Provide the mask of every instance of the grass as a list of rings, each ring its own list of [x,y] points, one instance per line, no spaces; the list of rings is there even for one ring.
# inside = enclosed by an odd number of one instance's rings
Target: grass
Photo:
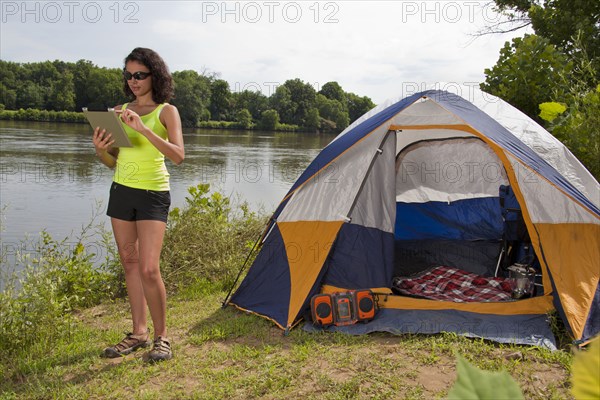
[[[26,273],[16,286],[11,279],[0,296],[0,399],[125,399],[286,399],[293,398],[320,399],[421,399],[444,398],[456,379],[456,355],[460,354],[473,364],[485,370],[505,370],[517,381],[527,399],[572,399],[569,380],[572,356],[567,347],[554,352],[534,347],[507,345],[466,338],[455,334],[423,335],[394,335],[383,333],[355,336],[338,333],[308,333],[298,326],[285,337],[281,330],[265,319],[221,305],[236,272],[265,220],[242,207],[239,214],[221,194],[209,194],[207,185],[190,188],[187,208],[173,211],[166,240],[168,248],[161,261],[169,290],[168,307],[169,336],[173,341],[174,359],[160,364],[145,363],[145,350],[117,359],[100,358],[102,348],[119,341],[132,325],[127,300],[120,297],[119,274],[113,258],[107,259],[105,269],[96,270],[81,245],[67,250],[49,236],[43,235],[37,259],[27,261]],[[103,282],[110,283],[111,290],[103,290]]]
[[[563,351],[552,352],[539,348],[495,344],[448,334],[426,336],[378,334],[352,336],[339,333],[308,333],[299,328],[292,330],[287,337],[269,321],[231,308],[220,308],[226,292],[212,289],[210,284],[203,283],[169,299],[168,323],[174,346],[174,360],[153,365],[144,362],[144,350],[116,360],[98,357],[104,346],[119,340],[130,325],[128,306],[124,300],[103,304],[77,312],[69,334],[49,348],[40,343],[46,354],[31,349],[32,357],[23,357],[5,366],[0,384],[1,397],[8,399],[132,398],[193,399],[255,398],[282,399],[303,397],[310,399],[396,398],[417,399],[443,398],[456,379],[455,354],[459,353],[476,365],[487,370],[506,370],[516,379],[528,399],[570,398],[569,383],[570,353]],[[523,354],[518,360],[505,357],[516,352]]]

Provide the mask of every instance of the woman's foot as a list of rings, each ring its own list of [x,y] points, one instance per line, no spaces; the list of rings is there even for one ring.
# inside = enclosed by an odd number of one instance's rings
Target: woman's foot
[[[139,348],[144,348],[150,345],[152,343],[149,339],[149,330],[145,334],[135,335],[131,333],[127,333],[125,338],[120,342],[116,345],[105,348],[103,354],[106,357],[110,358],[114,358],[127,355],[131,353]]]
[[[171,359],[173,355],[172,352],[170,343],[168,339],[160,336],[154,340],[153,346],[152,350],[148,354],[148,361],[154,362],[158,361],[162,361]]]

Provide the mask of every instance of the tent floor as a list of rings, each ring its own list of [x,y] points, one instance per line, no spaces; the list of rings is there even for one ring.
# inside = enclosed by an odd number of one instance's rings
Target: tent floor
[[[502,343],[506,343],[539,346],[553,350],[557,350],[556,341],[549,324],[547,315],[499,315],[481,314],[456,310],[413,310],[381,309],[373,320],[367,323],[359,323],[352,325],[336,327],[332,326],[325,328],[313,325],[312,322],[306,322],[303,326],[304,330],[309,332],[324,331],[341,332],[354,335],[359,335],[377,332],[388,332],[394,334],[432,334],[444,332],[453,332],[468,337],[485,339]]]

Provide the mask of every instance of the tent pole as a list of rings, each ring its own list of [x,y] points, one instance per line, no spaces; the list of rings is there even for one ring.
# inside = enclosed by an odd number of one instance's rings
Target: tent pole
[[[259,236],[255,242],[252,248],[248,254],[245,261],[239,271],[225,298],[222,303],[222,308],[225,308],[228,304],[231,295],[235,287],[251,256],[254,252],[260,242],[267,237],[276,222],[272,217],[269,224],[267,224],[265,229]],[[267,231],[266,230],[267,228],[271,228]]]
[[[383,150],[382,148],[390,134],[393,133],[395,134],[397,132],[394,130],[388,130],[381,141],[374,156],[373,157],[364,177],[364,178],[358,191],[348,212],[347,217],[348,220],[352,220],[350,216],[358,201],[358,199],[365,186],[367,179],[373,167],[374,167],[377,156],[382,154]]]

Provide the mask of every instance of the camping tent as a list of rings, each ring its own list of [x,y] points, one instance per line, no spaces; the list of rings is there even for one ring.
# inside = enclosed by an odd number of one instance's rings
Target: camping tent
[[[229,304],[267,318],[287,331],[299,322],[310,306],[310,299],[315,293],[370,288],[376,293],[380,310],[374,321],[336,329],[359,333],[375,331],[430,333],[445,331],[506,342],[554,346],[554,339],[547,323],[547,314],[555,308],[576,340],[584,341],[600,332],[600,187],[597,181],[559,141],[521,112],[500,99],[473,88],[454,87],[454,91],[428,90],[384,103],[362,116],[327,145],[305,170],[276,209],[263,236],[259,253]],[[520,262],[516,254],[531,253],[537,276],[534,296],[508,301],[451,301],[400,295],[391,289],[394,278],[417,275],[435,266],[447,266],[483,277],[506,277],[507,248],[514,254],[509,263]],[[507,219],[499,193],[509,187],[513,193],[527,236],[507,247]]]

